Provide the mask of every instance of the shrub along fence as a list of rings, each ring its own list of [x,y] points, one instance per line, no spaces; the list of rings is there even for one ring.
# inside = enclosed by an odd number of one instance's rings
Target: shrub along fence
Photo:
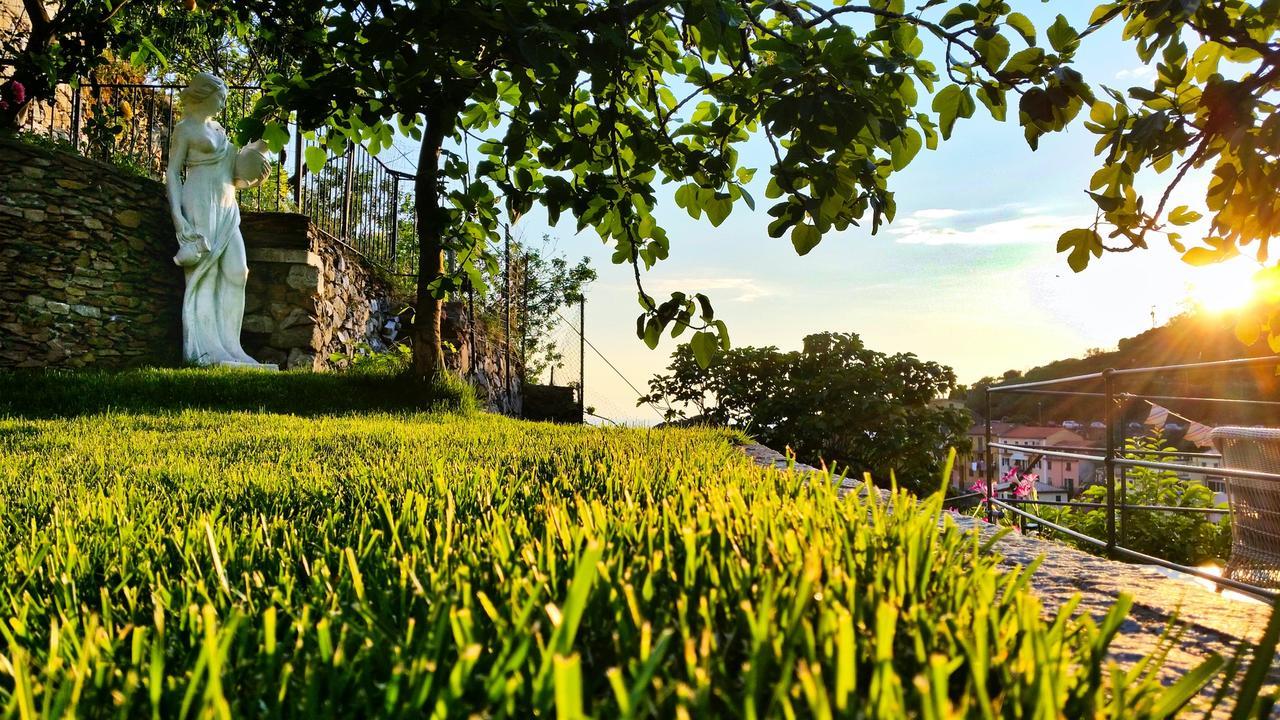
[[[1262,368],[1268,371],[1280,364],[1280,357],[1260,357],[1166,366],[1113,369],[1065,378],[994,386],[987,389],[985,489],[952,500],[975,498],[984,500],[989,523],[1005,517],[1031,521],[1080,543],[1100,548],[1113,557],[1169,568],[1213,582],[1220,587],[1247,593],[1273,602],[1280,596],[1280,564],[1260,568],[1242,565],[1238,557],[1228,563],[1223,577],[1122,546],[1125,522],[1132,522],[1133,513],[1223,513],[1220,508],[1127,503],[1123,469],[1128,468],[1214,476],[1226,479],[1233,535],[1233,555],[1253,555],[1260,542],[1263,553],[1280,554],[1274,539],[1280,535],[1280,473],[1255,467],[1228,467],[1231,458],[1224,456],[1223,466],[1209,470],[1203,466],[1164,461],[1167,453],[1144,451],[1126,452],[1122,434],[1126,403],[1150,401],[1204,405],[1280,408],[1278,400],[1177,395],[1152,395],[1124,392],[1122,384],[1126,379],[1179,374],[1187,379],[1186,387],[1192,387],[1217,373]],[[1015,393],[1100,399],[1107,429],[1104,453],[1088,448],[1030,448],[992,441],[991,394]],[[1048,458],[1102,463],[1105,475],[1105,503],[1062,502],[1035,498],[997,497],[995,452],[1029,452]],[[1105,511],[1104,537],[1094,537],[1050,520],[1032,511],[1038,506]]]

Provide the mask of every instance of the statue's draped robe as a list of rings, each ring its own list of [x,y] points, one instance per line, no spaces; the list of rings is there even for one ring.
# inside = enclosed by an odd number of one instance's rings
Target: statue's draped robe
[[[237,152],[230,140],[223,135],[220,148],[210,157],[194,160],[188,158],[185,181],[182,186],[181,201],[183,214],[196,232],[204,236],[210,250],[195,266],[186,268],[186,284],[182,309],[184,358],[189,362],[204,365],[224,363],[257,363],[241,349],[240,336],[244,310],[246,270],[242,262],[224,262],[229,248],[238,247],[237,258],[244,258],[243,241],[240,230],[240,214],[233,182]]]

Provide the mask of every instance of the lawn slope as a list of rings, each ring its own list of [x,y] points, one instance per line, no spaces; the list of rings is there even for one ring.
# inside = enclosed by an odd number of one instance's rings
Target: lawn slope
[[[1138,715],[1158,697],[1154,687],[1101,668],[1111,627],[1083,619],[1044,619],[1021,573],[1001,574],[973,536],[938,524],[938,506],[900,496],[890,508],[853,496],[840,500],[829,485],[753,466],[722,431],[567,428],[475,414],[282,414],[209,410],[87,412],[61,418],[0,417],[0,646],[0,704],[8,716],[257,717],[481,716],[496,717],[825,717],[840,715],[1126,716]],[[1113,683],[1127,686],[1121,702],[1107,690]]]

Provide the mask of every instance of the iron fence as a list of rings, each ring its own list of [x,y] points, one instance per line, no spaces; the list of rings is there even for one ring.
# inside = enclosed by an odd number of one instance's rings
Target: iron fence
[[[1108,555],[1142,563],[1156,565],[1204,579],[1217,585],[1272,601],[1280,594],[1275,587],[1265,587],[1218,575],[1124,547],[1121,543],[1126,515],[1129,511],[1204,514],[1232,514],[1232,523],[1237,522],[1231,502],[1226,509],[1127,503],[1123,485],[1117,488],[1117,475],[1130,467],[1218,477],[1262,480],[1276,483],[1276,492],[1280,494],[1280,474],[1240,468],[1202,466],[1148,459],[1142,457],[1196,456],[1205,454],[1170,451],[1124,450],[1121,446],[1123,423],[1122,405],[1129,401],[1154,401],[1241,405],[1280,409],[1280,401],[1251,399],[1147,394],[1127,392],[1116,386],[1125,378],[1183,373],[1216,372],[1258,367],[1280,366],[1280,357],[1261,357],[1163,366],[1116,369],[1057,379],[1000,385],[987,388],[984,462],[985,490],[952,498],[952,502],[977,498],[985,501],[987,521],[993,523],[1005,512],[1106,551]],[[992,434],[992,393],[1012,393],[1101,399],[1106,426],[1105,447],[1101,455],[1095,448],[1025,446],[994,441]],[[1103,464],[1106,499],[1103,503],[1066,502],[1033,498],[997,498],[994,452],[1023,452],[1055,459],[1097,462]],[[1030,512],[1024,506],[1048,506],[1106,510],[1105,537],[1098,539]],[[1102,391],[1048,389],[1084,384],[1102,384]]]
[[[313,173],[304,162],[308,149],[325,146],[323,135],[306,137],[290,124],[291,144],[279,153],[270,174],[262,184],[239,192],[240,205],[247,210],[297,212],[307,215],[318,230],[351,248],[373,264],[394,275],[413,275],[418,262],[412,175],[390,167],[358,144],[346,143],[341,154],[327,151],[324,166]],[[168,84],[105,83],[86,80],[78,84],[60,86],[52,99],[30,104],[22,129],[63,145],[80,154],[112,163],[140,175],[163,181],[167,165],[171,133],[179,117],[176,100],[184,86]],[[232,85],[218,121],[230,132],[248,115],[262,91],[256,86]]]

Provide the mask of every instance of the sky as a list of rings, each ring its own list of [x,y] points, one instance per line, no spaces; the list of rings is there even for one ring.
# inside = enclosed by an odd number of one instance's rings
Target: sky
[[[906,352],[953,367],[962,383],[1081,354],[1090,348],[1112,349],[1120,339],[1163,323],[1186,306],[1187,299],[1239,288],[1258,266],[1247,258],[1207,269],[1188,267],[1162,240],[1147,251],[1105,255],[1077,275],[1054,249],[1060,232],[1089,224],[1094,205],[1083,192],[1099,163],[1092,153],[1096,138],[1081,127],[1041,139],[1039,151],[1030,151],[1015,120],[994,122],[980,105],[973,118],[959,122],[951,139],[932,152],[925,150],[891,180],[898,208],[896,220],[874,236],[864,227],[830,234],[806,256],[798,257],[787,238],[769,238],[766,201],[753,212],[740,203],[720,228],[690,217],[672,202],[670,185],[655,211],[671,239],[671,254],[643,278],[648,292],[661,300],[674,290],[706,292],[728,327],[733,344],[797,349],[805,335],[825,331],[855,332],[878,352]],[[677,341],[667,338],[653,351],[635,336],[635,319],[640,310],[630,266],[611,264],[611,252],[590,229],[576,235],[570,218],[551,228],[536,210],[521,220],[516,233],[528,240],[547,234],[567,257],[589,256],[600,277],[587,293],[586,338],[634,385],[644,391],[648,378],[664,370]],[[1152,76],[1114,28],[1087,38],[1076,66],[1092,84],[1125,88]],[[586,367],[586,401],[601,415],[617,422],[649,424],[660,420],[653,410],[636,406],[636,391],[589,349]],[[1081,29],[1094,2],[1014,0],[1013,7],[1031,17],[1041,32],[1059,11]],[[771,157],[764,142],[753,142],[743,152],[744,165],[761,168],[750,190],[761,199]],[[1204,176],[1191,174],[1173,200],[1196,206],[1204,191]]]

